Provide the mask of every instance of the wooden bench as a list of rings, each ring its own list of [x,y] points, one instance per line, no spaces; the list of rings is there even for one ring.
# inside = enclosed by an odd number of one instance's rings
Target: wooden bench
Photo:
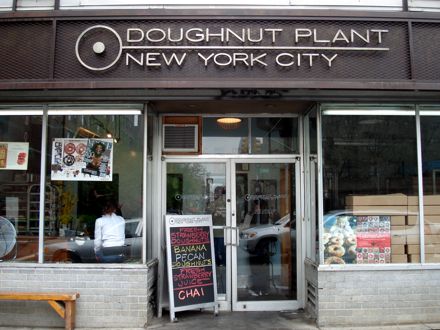
[[[0,300],[11,300],[34,301],[47,301],[50,306],[56,311],[58,315],[62,317],[65,321],[65,329],[71,330],[75,328],[76,299],[80,297],[79,293],[64,293],[42,292],[16,292],[13,291],[9,292],[0,292]]]

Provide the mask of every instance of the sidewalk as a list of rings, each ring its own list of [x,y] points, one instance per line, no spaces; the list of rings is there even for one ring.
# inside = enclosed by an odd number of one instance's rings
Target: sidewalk
[[[202,330],[209,329],[230,330],[261,330],[265,329],[284,330],[296,329],[299,330],[320,329],[325,330],[346,330],[350,329],[363,330],[440,330],[440,324],[425,324],[370,327],[328,327],[320,328],[316,326],[315,320],[308,318],[306,314],[302,312],[220,312],[218,316],[214,316],[212,312],[188,311],[175,313],[179,322],[171,323],[167,314],[161,319],[155,318],[148,327],[149,330]]]
[[[288,330],[292,329],[299,330],[308,330],[312,329],[329,330],[432,330],[440,330],[440,324],[427,324],[405,325],[370,327],[327,327],[321,328],[317,327],[314,320],[307,317],[306,313],[298,312],[220,312],[218,316],[214,316],[212,312],[188,311],[175,313],[179,322],[171,323],[166,313],[162,319],[154,318],[146,329],[151,330],[208,330],[212,329],[225,330]],[[50,330],[46,328],[14,327],[0,327],[0,330]],[[117,328],[107,328],[110,330],[146,330],[143,328],[127,328],[123,329]],[[97,330],[97,328],[81,328],[77,327],[76,330]],[[52,330],[63,328],[50,328]]]

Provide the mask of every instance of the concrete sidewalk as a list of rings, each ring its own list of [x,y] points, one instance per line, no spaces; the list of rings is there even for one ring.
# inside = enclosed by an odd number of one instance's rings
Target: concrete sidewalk
[[[220,312],[218,316],[214,316],[212,312],[188,311],[175,313],[179,322],[171,323],[167,314],[161,319],[155,318],[150,324],[147,329],[152,330],[201,330],[209,329],[230,330],[260,330],[267,329],[286,330],[290,329],[307,330],[312,329],[335,330],[346,330],[350,329],[363,330],[440,330],[440,324],[429,324],[401,325],[373,327],[328,327],[320,328],[316,326],[315,320],[308,317],[305,313],[300,311],[288,312]]]
[[[324,330],[347,330],[351,329],[356,330],[440,330],[440,324],[390,325],[392,326],[366,327],[316,327],[315,320],[308,317],[303,311],[283,312],[220,312],[218,316],[214,316],[212,312],[188,311],[175,313],[179,321],[171,324],[168,314],[164,314],[162,318],[154,318],[146,329],[151,330],[207,330],[211,329],[226,330],[288,330],[292,329],[301,330],[317,329]],[[34,327],[0,327],[0,330],[48,330],[48,328]],[[117,330],[145,330],[145,328],[117,328]],[[97,328],[78,328],[77,326],[76,330],[97,330]],[[110,330],[116,330],[116,328],[107,328]],[[49,328],[52,330],[61,328]]]

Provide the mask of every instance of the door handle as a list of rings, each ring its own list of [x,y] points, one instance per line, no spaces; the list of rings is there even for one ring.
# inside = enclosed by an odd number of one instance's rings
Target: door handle
[[[238,227],[229,228],[231,229],[231,246],[235,246],[238,247],[239,245],[239,229]]]
[[[230,245],[228,241],[228,228],[226,227],[224,227],[224,237],[223,235],[224,241],[224,246]]]

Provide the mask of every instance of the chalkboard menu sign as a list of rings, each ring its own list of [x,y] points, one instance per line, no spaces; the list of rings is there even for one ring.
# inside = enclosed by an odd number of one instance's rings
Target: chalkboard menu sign
[[[216,314],[217,312],[216,295],[217,290],[216,285],[215,260],[213,246],[212,220],[211,215],[167,215],[166,220],[168,275],[170,306],[170,316],[172,321],[176,320],[175,315],[175,311],[213,307]]]

